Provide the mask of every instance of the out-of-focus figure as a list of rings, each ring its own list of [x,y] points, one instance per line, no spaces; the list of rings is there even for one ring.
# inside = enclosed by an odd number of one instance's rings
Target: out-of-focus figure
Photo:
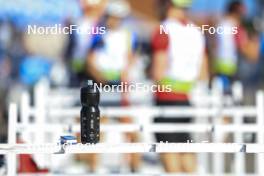
[[[197,80],[200,79],[206,80],[208,76],[207,71],[207,59],[205,53],[205,44],[204,37],[202,34],[189,19],[187,13],[187,9],[192,4],[192,0],[169,0],[167,5],[166,18],[162,23],[162,24],[153,37],[152,44],[153,51],[152,76],[155,82],[161,86],[170,86],[172,90],[170,92],[162,91],[156,93],[155,101],[157,106],[190,106],[189,99],[189,94]],[[195,155],[187,153],[165,153],[161,155],[161,160],[164,166],[166,172],[194,172],[196,169],[196,159]],[[190,133],[157,133],[156,136],[157,141],[170,142],[186,142],[191,141]],[[156,123],[191,123],[191,117],[186,117],[176,118],[170,117],[156,117],[154,121]]]
[[[94,36],[98,33],[97,28],[99,25],[100,20],[104,14],[106,6],[108,1],[106,0],[80,0],[80,5],[82,12],[82,17],[75,23],[77,26],[77,32],[73,33],[70,37],[70,43],[69,49],[73,49],[72,53],[70,66],[72,71],[71,80],[71,85],[75,86],[79,86],[81,82],[85,79],[90,76],[87,71],[88,69],[86,66],[86,60],[89,54],[90,49],[92,44],[92,40]],[[98,163],[97,162],[97,154],[81,154],[76,156],[79,160],[87,162],[90,168],[90,172],[95,172],[97,168]]]
[[[129,13],[129,7],[127,3],[115,0],[110,2],[108,7],[107,7],[105,20],[106,32],[104,35],[95,35],[92,42],[91,51],[88,58],[87,62],[90,73],[96,82],[100,83],[111,84],[116,83],[119,81],[128,81],[127,74],[132,63],[133,59],[133,53],[135,49],[135,37],[132,32],[122,26],[122,19],[126,17]]]
[[[106,31],[104,35],[99,34],[93,36],[92,42],[91,49],[87,58],[87,70],[92,77],[97,83],[101,83],[105,85],[119,85],[122,83],[126,84],[129,83],[129,72],[134,62],[134,56],[136,49],[136,35],[130,30],[126,28],[122,23],[126,17],[130,14],[130,7],[128,3],[124,0],[112,0],[111,2],[110,0],[106,9],[106,15],[102,23],[106,27]],[[128,157],[131,171],[134,172],[138,170],[139,164],[139,154],[130,154]],[[113,106],[125,106],[129,105],[128,95],[127,92],[121,92],[121,99],[116,102],[111,102],[110,105]],[[126,133],[126,139],[130,142],[136,142],[137,135],[133,133]],[[119,119],[119,122],[124,123],[131,123],[132,119],[128,117],[123,117]],[[108,97],[112,95],[107,94]]]
[[[74,81],[73,85],[79,85],[82,79],[83,79],[87,76],[85,72],[86,71],[85,64],[84,64],[88,54],[89,48],[90,50],[93,35],[98,33],[97,27],[99,27],[99,22],[104,13],[107,2],[107,0],[80,0],[80,5],[82,9],[82,16],[76,23],[78,32],[75,32],[72,36],[71,34],[70,43],[73,43],[73,58],[71,62],[71,66],[73,71],[77,76],[78,77],[74,77],[72,81]]]
[[[0,143],[6,143],[7,137],[7,116],[6,112],[7,102],[6,97],[7,99],[7,93],[11,83],[11,71],[12,71],[10,58],[9,55],[8,50],[11,44],[12,37],[11,34],[12,29],[9,23],[5,21],[0,19]],[[3,164],[4,166],[4,156],[0,154],[0,169]]]
[[[259,44],[258,39],[249,39],[248,35],[245,29],[241,23],[246,11],[244,4],[240,1],[232,1],[227,8],[225,17],[223,18],[217,26],[222,28],[229,32],[220,33],[217,35],[216,46],[214,65],[215,71],[222,81],[224,86],[224,90],[226,93],[230,93],[230,86],[235,79],[237,75],[239,58],[243,57],[247,59],[252,62],[256,62],[258,58],[259,50]]]

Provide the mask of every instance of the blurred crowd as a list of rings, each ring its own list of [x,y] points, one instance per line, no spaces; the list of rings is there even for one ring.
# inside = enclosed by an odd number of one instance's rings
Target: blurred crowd
[[[248,103],[253,103],[252,97],[257,89],[263,89],[264,81],[264,15],[263,11],[264,5],[263,1],[235,1],[229,0],[223,1],[224,8],[216,13],[204,10],[199,11],[199,6],[206,6],[205,1],[193,0],[193,8],[189,0],[126,0],[68,0],[58,1],[54,0],[42,1],[27,0],[23,4],[20,0],[0,1],[0,142],[6,142],[7,105],[11,101],[17,101],[20,90],[26,89],[31,90],[38,81],[44,77],[48,78],[54,87],[79,87],[83,80],[92,79],[97,83],[110,84],[118,84],[122,81],[129,82],[145,82],[149,81],[172,85],[176,92],[180,92],[175,97],[176,101],[171,102],[163,93],[157,93],[155,105],[188,105],[189,103],[185,95],[193,81],[194,77],[201,77],[201,81],[205,86],[210,87],[210,81],[217,76],[223,83],[226,94],[230,93],[230,86],[233,81],[238,80],[242,82],[248,96]],[[185,34],[173,36],[160,34],[160,25],[163,24],[174,30],[174,25],[181,26],[191,20],[198,26],[208,25],[214,27],[222,26],[227,27],[236,26],[236,35],[211,34],[210,31],[205,31],[204,35],[200,35],[193,31],[190,36]],[[73,25],[77,25],[80,30],[92,29],[93,33],[51,34],[28,34],[28,25],[47,26],[52,26],[56,24],[60,24],[65,27]],[[175,46],[176,53],[173,49],[170,54],[174,56],[181,56],[186,53],[177,51],[177,45],[182,51],[188,50],[193,60],[189,60],[189,68],[178,67],[168,68],[164,66],[165,51]],[[129,100],[125,94],[121,105],[129,105]],[[105,34],[99,34],[97,26],[106,28]],[[170,136],[164,136],[157,134],[156,139],[162,138],[170,141]],[[170,171],[170,164],[165,161],[167,156],[163,157],[168,171]],[[188,134],[181,134],[182,140],[188,139]],[[174,24],[170,18],[176,18],[180,23]],[[193,40],[191,47],[185,40]],[[183,10],[184,14],[179,10],[171,8],[174,6]],[[190,37],[184,40],[180,40],[181,36]],[[171,60],[169,64],[181,63]],[[192,47],[201,48],[194,52]],[[157,117],[154,122],[162,122]],[[253,10],[248,8],[254,6]],[[190,158],[193,156],[182,156]],[[168,39],[179,42],[172,42]],[[187,71],[191,68],[195,70]],[[132,142],[134,137],[130,137]]]

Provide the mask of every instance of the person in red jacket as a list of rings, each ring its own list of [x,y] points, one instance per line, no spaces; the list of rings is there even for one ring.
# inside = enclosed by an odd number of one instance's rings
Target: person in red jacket
[[[203,34],[188,18],[186,9],[191,5],[191,0],[170,0],[166,13],[166,18],[155,33],[152,40],[153,57],[151,73],[154,81],[159,85],[171,87],[171,92],[157,92],[155,96],[156,106],[189,106],[189,94],[195,84],[199,80],[207,80],[207,61],[205,53],[205,43]],[[194,172],[196,169],[195,155],[187,153],[175,153],[173,154],[165,153],[160,156],[166,172]],[[157,142],[171,142],[175,143],[192,141],[189,133],[156,133]],[[157,117],[154,120],[155,123],[190,123],[192,118],[183,117],[179,118]]]

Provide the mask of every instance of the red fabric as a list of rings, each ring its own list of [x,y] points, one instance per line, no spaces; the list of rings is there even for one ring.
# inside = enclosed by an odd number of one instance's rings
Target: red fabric
[[[238,49],[243,46],[244,42],[245,44],[247,39],[247,34],[245,29],[244,28],[240,26],[239,28],[238,26],[238,32],[235,36],[236,46],[237,44]]]
[[[162,51],[166,51],[168,49],[169,45],[169,40],[168,33],[167,35],[164,31],[162,32],[161,33],[160,28],[158,28],[154,33],[153,37],[152,38],[151,44],[153,51],[153,52]],[[190,22],[186,19],[184,19],[179,21],[182,25],[186,25]]]
[[[33,159],[31,155],[27,154],[20,154],[19,156],[18,154],[19,165],[18,172],[21,173],[47,173],[50,171],[47,169],[39,169]],[[24,143],[20,140],[18,140],[18,143]]]
[[[160,33],[160,29],[156,30],[153,36],[151,46],[152,44],[152,49],[154,53],[157,52],[162,51],[167,52],[167,50],[169,46],[169,38],[167,34],[163,32],[164,33]],[[156,95],[156,99],[162,101],[184,101],[188,100],[188,96],[187,94],[172,92],[157,92]]]
[[[187,26],[189,22],[187,19],[181,19],[183,20],[179,20],[179,21],[182,25]]]
[[[174,92],[157,92],[156,95],[156,99],[160,101],[188,101],[189,98],[187,94]]]
[[[18,172],[21,173],[47,173],[50,171],[47,169],[38,169],[38,168],[36,164],[32,158],[32,156],[28,154],[20,154],[19,157],[19,167]]]
[[[158,30],[156,30],[153,36],[151,44],[152,48],[152,49],[154,53],[160,51],[167,51],[167,50],[169,46],[169,38],[167,34],[163,32],[161,34],[159,28]]]
[[[128,94],[126,93],[122,93],[121,96],[121,106],[126,107],[130,105],[130,103],[128,99]]]

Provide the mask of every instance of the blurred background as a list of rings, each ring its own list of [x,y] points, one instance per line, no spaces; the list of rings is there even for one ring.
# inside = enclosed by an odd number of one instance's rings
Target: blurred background
[[[9,102],[19,103],[23,91],[33,92],[34,86],[43,78],[47,79],[52,89],[61,88],[79,88],[83,80],[90,79],[107,84],[114,84],[112,77],[115,73],[108,72],[116,64],[113,60],[98,67],[105,71],[100,75],[94,71],[92,60],[97,57],[101,59],[108,56],[104,56],[102,50],[109,46],[110,55],[114,53],[116,58],[122,57],[123,47],[117,42],[122,42],[121,35],[117,36],[115,32],[123,32],[116,27],[121,26],[128,31],[131,38],[131,50],[128,54],[128,61],[133,54],[133,64],[129,67],[129,71],[122,76],[125,81],[151,84],[155,81],[152,76],[153,57],[154,53],[153,44],[153,36],[166,15],[169,0],[126,0],[127,4],[120,3],[121,9],[112,4],[115,0],[0,0],[0,143],[7,143],[7,125],[8,117],[7,113]],[[208,78],[202,82],[205,92],[212,87],[212,81],[217,77],[223,81],[225,94],[230,94],[229,85],[235,80],[240,82],[244,88],[242,105],[255,105],[255,94],[257,90],[263,90],[264,84],[264,0],[240,0],[243,7],[243,13],[237,12],[236,6],[230,9],[231,0],[194,0],[188,11],[189,18],[198,26],[206,25],[217,26],[222,24],[230,13],[239,13],[239,34],[235,48],[236,61],[230,64],[235,64],[236,69],[230,72],[221,72],[220,63],[216,61],[219,56],[219,52],[223,53],[228,52],[231,47],[218,47],[224,44],[225,39],[205,32],[205,49],[208,65]],[[65,27],[76,23],[80,28],[102,26],[107,26],[105,30],[112,29],[111,39],[101,37],[95,34],[79,35],[75,33],[71,34],[50,34],[44,35],[27,33],[28,25],[46,26],[53,26],[58,23]],[[163,171],[161,162],[157,156],[136,158],[138,164],[143,160],[149,164],[148,168],[156,167],[158,171]],[[140,95],[128,96],[125,100],[125,104],[131,100],[139,98],[137,102],[141,101],[148,105],[154,104],[154,95],[150,94],[140,99]],[[131,166],[129,172],[139,172],[144,170],[142,166]],[[92,169],[88,172],[97,172],[99,167],[88,164]],[[85,163],[88,158],[79,156],[78,162]],[[0,167],[4,162],[4,157],[0,157]],[[103,39],[109,43],[102,47]],[[112,172],[121,172],[115,167]],[[129,117],[126,122],[131,123]],[[130,136],[132,140],[135,138]]]

